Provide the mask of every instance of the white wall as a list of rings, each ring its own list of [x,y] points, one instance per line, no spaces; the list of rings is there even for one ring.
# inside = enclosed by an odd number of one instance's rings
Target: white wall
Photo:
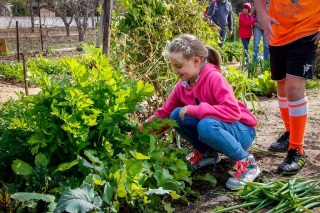
[[[2,28],[6,28],[10,27],[11,28],[15,28],[16,26],[16,21],[18,21],[19,27],[31,27],[31,19],[28,17],[15,17],[9,18],[11,17],[6,17],[0,16],[0,29]],[[41,24],[46,26],[49,27],[56,27],[54,26],[60,27],[64,27],[64,25],[61,18],[59,17],[41,17]],[[88,27],[92,27],[92,22],[90,17],[88,20]],[[35,17],[35,24],[38,25],[39,25],[39,18],[37,17]],[[71,26],[77,26],[73,18],[73,23],[72,21]],[[95,16],[95,24],[97,19]]]

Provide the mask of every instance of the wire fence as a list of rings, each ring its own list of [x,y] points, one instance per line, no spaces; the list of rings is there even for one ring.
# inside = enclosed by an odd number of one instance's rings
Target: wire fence
[[[26,17],[0,17],[0,39],[6,39],[7,53],[2,55],[0,61],[8,59],[11,60],[13,56],[17,56],[19,52],[28,55],[32,55],[44,52],[47,53],[67,52],[69,54],[77,49],[82,42],[79,42],[79,37],[77,27],[74,21],[70,23],[70,36],[66,37],[66,29],[60,17],[42,17],[40,23],[39,18],[35,19],[33,33],[32,31],[30,18]],[[98,20],[96,16],[94,19],[89,19],[85,39],[85,43],[94,43],[96,36],[96,24]]]

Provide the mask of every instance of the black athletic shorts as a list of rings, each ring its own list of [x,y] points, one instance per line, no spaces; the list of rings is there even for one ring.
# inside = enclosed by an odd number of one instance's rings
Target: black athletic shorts
[[[304,37],[285,45],[281,46],[269,46],[270,55],[271,73],[271,78],[274,80],[282,80],[287,77],[285,75],[290,75],[299,77],[307,79],[312,79],[314,75],[314,71],[316,59],[316,55],[317,45],[313,44],[318,33],[317,33],[309,36]]]

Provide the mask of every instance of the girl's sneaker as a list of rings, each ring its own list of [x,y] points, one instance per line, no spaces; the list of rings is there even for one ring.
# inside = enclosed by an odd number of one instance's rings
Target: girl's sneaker
[[[261,172],[253,156],[254,155],[249,155],[248,157],[242,160],[236,162],[236,173],[235,173],[234,177],[229,178],[226,184],[226,187],[230,189],[240,188],[244,187],[244,186],[246,182],[253,182],[258,176]]]
[[[187,159],[191,164],[194,170],[195,170],[199,169],[208,165],[214,165],[213,170],[215,170],[215,164],[220,162],[221,160],[219,156],[216,152],[214,152],[211,154],[207,152],[205,153],[200,153],[200,152],[196,150],[192,150],[194,151],[188,155],[187,158]]]

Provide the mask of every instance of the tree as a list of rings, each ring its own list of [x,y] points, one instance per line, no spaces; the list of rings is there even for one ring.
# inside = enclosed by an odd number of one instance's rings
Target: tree
[[[1,11],[0,10],[0,15],[6,16],[10,16],[10,17],[12,16],[12,12],[11,7],[14,6],[10,3],[6,1],[0,1]]]
[[[95,8],[94,7],[94,0],[71,0],[69,1],[70,9],[74,17],[77,26],[79,37],[79,41],[84,41],[85,39],[85,35],[88,25],[88,18],[90,17],[91,13],[93,13]]]
[[[70,12],[68,2],[67,0],[45,0],[45,1],[48,5],[48,9],[49,9],[55,12],[62,20],[65,26],[66,34],[67,37],[71,36],[70,35],[70,26],[73,20],[73,16],[71,15],[70,17]]]
[[[50,9],[58,14],[59,17],[61,17],[65,25],[66,31],[67,36],[70,36],[70,25],[73,19],[73,17],[76,23],[79,35],[79,41],[84,41],[85,39],[85,35],[88,25],[88,20],[95,11],[98,4],[98,0],[45,0],[45,1]],[[68,17],[72,17],[69,19],[68,21]]]

